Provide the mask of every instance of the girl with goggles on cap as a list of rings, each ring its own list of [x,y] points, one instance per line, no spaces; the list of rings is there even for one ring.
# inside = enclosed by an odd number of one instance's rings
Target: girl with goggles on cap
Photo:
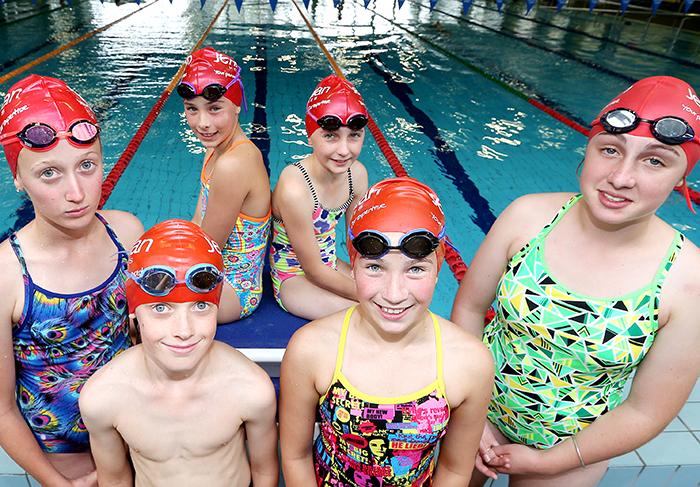
[[[510,474],[511,486],[595,486],[605,472],[608,460],[639,447],[659,434],[681,409],[700,372],[700,309],[698,273],[700,253],[695,245],[655,214],[676,187],[688,195],[686,179],[700,156],[700,102],[691,86],[678,79],[661,76],[640,80],[608,103],[592,123],[580,180],[580,195],[557,193],[525,196],[516,200],[500,216],[477,253],[456,297],[452,319],[482,339],[491,349],[496,364],[496,382],[472,482],[476,486],[500,472]],[[495,297],[496,317],[484,328],[484,315]],[[632,372],[636,370],[630,393],[625,400],[623,389]]]
[[[91,447],[97,467],[99,485],[113,486],[151,485],[156,486],[193,486],[276,487],[278,483],[276,400],[272,382],[262,369],[235,349],[214,339],[217,325],[217,310],[221,299],[224,268],[219,246],[195,224],[188,221],[173,219],[159,223],[146,232],[133,247],[129,259],[126,291],[131,315],[135,317],[142,342],[123,353],[91,378],[81,392],[80,407],[91,436]]]
[[[207,150],[200,178],[200,192],[193,220],[215,239],[222,249],[225,268],[225,284],[218,319],[221,324],[249,316],[259,305],[262,292],[262,274],[265,251],[270,229],[270,188],[268,175],[260,151],[246,136],[240,125],[239,116],[241,108],[246,106],[240,67],[232,58],[207,46],[188,57],[184,75],[177,88],[177,93],[183,98],[186,122]]]
[[[302,160],[287,167],[281,173],[272,198],[273,233],[270,251],[271,274],[275,298],[282,308],[298,316],[314,319],[348,307],[356,300],[355,286],[351,279],[349,265],[336,256],[336,226],[345,213],[351,211],[367,187],[367,171],[357,159],[361,151],[368,119],[367,109],[360,95],[351,83],[332,74],[320,82],[308,100],[306,112],[306,129],[313,152]]]
[[[130,345],[125,290],[126,246],[130,246],[144,229],[133,215],[117,211],[97,211],[101,193],[103,158],[97,119],[85,101],[61,80],[32,74],[10,88],[0,113],[0,139],[17,191],[26,192],[33,206],[35,218],[0,245],[0,264],[3,270],[0,280],[0,327],[0,446],[21,466],[44,486],[95,485],[94,465],[89,452],[88,435],[79,413],[78,396],[83,384],[96,370]]]
[[[472,470],[493,380],[493,361],[483,344],[451,322],[428,311],[444,256],[445,220],[437,195],[428,187],[410,178],[393,178],[374,184],[355,209],[348,230],[349,251],[359,304],[306,325],[294,334],[287,348],[281,368],[280,424],[283,471],[287,486],[324,486],[389,485],[393,486],[466,485]],[[320,434],[313,441],[314,421],[320,415]]]

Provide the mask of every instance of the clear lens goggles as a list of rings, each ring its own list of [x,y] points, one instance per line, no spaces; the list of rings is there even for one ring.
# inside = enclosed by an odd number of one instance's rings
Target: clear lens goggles
[[[618,108],[608,112],[601,117],[600,122],[606,132],[614,134],[626,133],[633,130],[642,122],[651,124],[651,131],[654,137],[661,142],[670,145],[678,145],[693,140],[695,133],[691,126],[684,120],[680,118],[672,116],[667,116],[659,118],[655,120],[650,120],[639,117],[634,111],[624,108]]]
[[[192,291],[196,293],[205,294],[210,292],[216,288],[223,280],[223,274],[214,266],[210,264],[197,264],[189,269],[186,273],[184,281],[178,281],[176,277],[176,272],[173,268],[166,266],[151,266],[140,271],[138,276],[132,273],[127,271],[128,277],[138,284],[143,291],[153,296],[163,296],[167,295],[174,289],[176,285],[184,283]]]

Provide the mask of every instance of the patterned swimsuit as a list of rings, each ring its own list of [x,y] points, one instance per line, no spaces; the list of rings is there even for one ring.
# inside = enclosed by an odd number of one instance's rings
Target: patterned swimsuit
[[[350,169],[347,170],[349,196],[345,203],[335,209],[326,209],[320,203],[309,175],[304,167],[299,162],[292,164],[299,169],[306,181],[313,199],[314,207],[312,218],[315,237],[318,244],[322,261],[326,265],[336,270],[336,225],[352,202],[354,198],[352,178]],[[272,242],[270,252],[271,275],[273,286],[274,296],[280,306],[284,309],[279,295],[281,284],[286,280],[292,277],[304,275],[304,272],[290,242],[283,221],[273,216]]]
[[[320,433],[314,443],[314,464],[318,486],[352,487],[357,486],[395,486],[414,487],[431,485],[436,458],[436,447],[440,439],[446,434],[450,411],[446,398],[443,374],[441,335],[437,318],[431,314],[435,336],[437,379],[417,392],[397,397],[377,397],[362,393],[351,384],[342,372],[345,344],[351,316],[355,308],[351,307],[346,313],[339,340],[335,369],[331,384],[323,397],[319,399]]]
[[[240,319],[249,316],[259,305],[262,292],[262,276],[265,250],[270,231],[270,212],[263,217],[253,217],[240,213],[222,251],[225,278],[235,291],[239,299],[241,307]],[[207,207],[209,194],[210,178],[206,177],[207,165],[213,153],[205,160],[200,177],[201,194],[200,205],[200,216],[203,220]],[[233,144],[228,148],[227,153],[244,143],[253,143],[246,139]]]
[[[82,386],[91,375],[116,355],[130,346],[128,331],[127,308],[124,284],[127,255],[114,233],[99,213],[96,217],[103,223],[119,254],[117,265],[106,281],[91,290],[74,294],[60,294],[43,289],[34,283],[29,273],[16,234],[11,234],[9,241],[19,261],[23,275],[25,294],[24,307],[19,322],[12,328],[16,376],[16,399],[19,409],[43,450],[49,453],[68,453],[83,452],[89,450],[88,433],[79,414],[78,397]]]
[[[511,441],[540,448],[549,448],[578,432],[622,402],[624,384],[651,347],[658,329],[659,294],[666,276],[682,246],[685,237],[677,232],[652,281],[641,289],[623,296],[608,298],[591,298],[567,289],[551,276],[544,259],[544,239],[581,196],[577,195],[570,199],[547,226],[517,253],[511,259],[498,285],[496,316],[484,331],[484,341],[491,350],[496,364],[495,386],[487,417]]]

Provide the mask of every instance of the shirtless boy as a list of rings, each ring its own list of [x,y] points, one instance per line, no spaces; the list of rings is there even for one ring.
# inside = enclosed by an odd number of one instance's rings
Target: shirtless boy
[[[153,227],[136,242],[130,256],[126,289],[130,315],[136,318],[142,341],[100,370],[86,384],[80,396],[80,408],[89,433],[100,485],[111,486],[131,485],[194,486],[278,486],[277,436],[274,389],[265,372],[235,349],[214,340],[217,311],[222,289],[223,265],[219,247],[196,224],[182,220],[168,220]]]

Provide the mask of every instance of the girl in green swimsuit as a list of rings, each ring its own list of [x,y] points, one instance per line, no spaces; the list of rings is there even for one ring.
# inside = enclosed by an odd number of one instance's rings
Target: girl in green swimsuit
[[[675,187],[689,199],[686,178],[700,156],[700,101],[687,83],[671,77],[651,77],[638,82],[607,104],[593,122],[580,179],[580,195],[557,193],[521,196],[501,214],[477,253],[457,295],[451,319],[481,337],[491,350],[496,366],[495,384],[471,484],[479,485],[497,473],[508,473],[513,486],[593,486],[604,476],[608,459],[635,449],[655,437],[681,409],[698,377],[700,336],[700,285],[696,278],[700,263],[700,251],[677,231],[655,215]],[[484,330],[483,316],[495,298],[496,317]],[[636,374],[628,398],[624,398],[623,387],[634,370]]]

